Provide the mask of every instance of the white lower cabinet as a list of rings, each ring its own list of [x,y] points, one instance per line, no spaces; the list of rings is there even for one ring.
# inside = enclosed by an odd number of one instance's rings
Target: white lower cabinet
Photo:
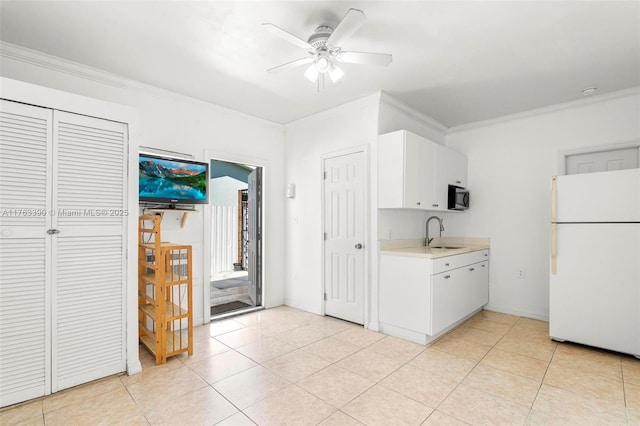
[[[381,330],[386,333],[423,343],[427,342],[488,303],[489,267],[489,250],[477,251],[433,259],[429,258],[380,254],[380,272],[379,279],[380,289],[379,314]]]

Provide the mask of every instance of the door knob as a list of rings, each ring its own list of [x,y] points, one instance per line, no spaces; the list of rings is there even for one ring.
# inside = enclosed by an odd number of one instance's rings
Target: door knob
[[[364,246],[360,243],[359,243],[355,245],[355,248],[358,249],[362,249],[363,247]]]

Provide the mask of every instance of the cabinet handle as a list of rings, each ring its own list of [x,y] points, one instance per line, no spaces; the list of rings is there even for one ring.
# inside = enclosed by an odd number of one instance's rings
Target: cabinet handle
[[[483,255],[486,257],[488,257],[488,254],[486,253]]]
[[[469,271],[473,272],[475,269],[476,268],[469,268]]]
[[[445,266],[450,266],[450,264],[449,263],[445,263]]]
[[[483,267],[483,268],[487,265],[482,264],[481,267]]]
[[[444,277],[445,279],[449,279],[450,277],[450,275],[445,275]]]
[[[421,202],[420,202],[415,203],[419,206],[420,204],[421,206]]]
[[[437,207],[440,205],[438,204],[432,204],[433,207]]]
[[[456,181],[457,184],[461,184],[462,182],[458,180],[456,180]]]

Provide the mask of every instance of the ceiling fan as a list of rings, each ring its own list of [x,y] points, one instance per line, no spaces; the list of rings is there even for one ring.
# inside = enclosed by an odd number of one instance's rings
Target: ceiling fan
[[[350,8],[335,28],[325,25],[318,26],[306,41],[271,23],[263,23],[262,27],[277,36],[307,51],[308,56],[268,69],[268,72],[277,72],[305,65],[310,64],[304,74],[312,83],[318,83],[318,90],[320,90],[320,78],[324,86],[324,78],[327,74],[333,83],[338,82],[344,74],[336,63],[346,63],[387,66],[392,62],[392,54],[348,51],[342,51],[342,43],[360,28],[366,20],[364,12],[358,9]]]

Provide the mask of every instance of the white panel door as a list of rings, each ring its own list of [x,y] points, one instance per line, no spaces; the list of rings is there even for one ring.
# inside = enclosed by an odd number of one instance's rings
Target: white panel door
[[[51,240],[46,231],[50,228],[51,192],[50,182],[47,178],[48,165],[51,160],[52,110],[1,100],[0,107],[0,407],[12,404],[47,394],[51,391],[51,373],[50,364],[51,354],[49,317],[51,313],[50,284],[47,274]]]
[[[566,156],[566,174],[578,174],[617,170],[636,168],[640,167],[640,148],[625,148],[606,151],[595,152],[571,155]]]
[[[52,239],[52,295],[53,299],[52,362],[52,391],[56,391],[125,370],[125,328],[123,311],[125,306],[126,224],[127,207],[126,200],[127,129],[125,124],[83,116],[54,111],[54,169],[53,228],[59,231]]]
[[[365,171],[365,152],[354,153],[325,159],[324,164],[325,179],[324,184],[324,229],[325,233],[324,250],[324,274],[325,314],[360,324],[364,324],[364,258],[365,254],[364,243],[365,211],[364,207]]]

